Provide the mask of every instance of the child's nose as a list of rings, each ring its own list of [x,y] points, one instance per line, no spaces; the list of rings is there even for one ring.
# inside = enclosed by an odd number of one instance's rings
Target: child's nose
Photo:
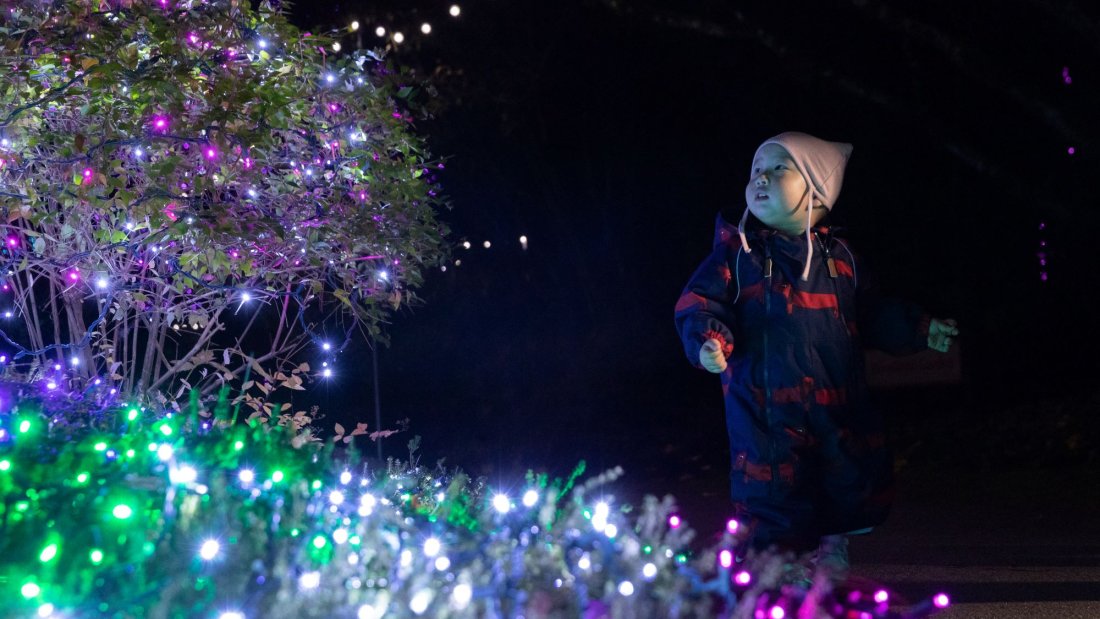
[[[766,186],[768,183],[766,176],[762,173],[757,176],[754,182],[757,187]]]

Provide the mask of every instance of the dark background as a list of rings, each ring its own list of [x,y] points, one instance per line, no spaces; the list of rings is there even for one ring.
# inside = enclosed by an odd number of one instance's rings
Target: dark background
[[[451,227],[461,265],[429,274],[421,306],[400,312],[388,330],[393,343],[378,350],[378,381],[383,427],[408,418],[409,430],[384,442],[385,455],[407,457],[407,439],[419,435],[421,462],[436,460],[505,481],[530,468],[564,474],[582,458],[596,471],[620,464],[662,492],[706,476],[709,496],[724,499],[727,456],[719,381],[687,364],[671,315],[683,285],[710,247],[715,214],[725,206],[741,207],[750,158],[762,139],[794,129],[855,146],[832,222],[842,227],[891,292],[921,303],[935,316],[957,318],[963,333],[955,356],[940,364],[953,379],[878,391],[906,447],[940,442],[942,452],[981,454],[986,466],[1005,453],[1007,440],[984,440],[1003,427],[1007,409],[1020,436],[1035,436],[1028,407],[1057,407],[1072,426],[1096,415],[1095,403],[1097,250],[1100,14],[1094,3],[1008,0],[968,2],[708,2],[471,0],[456,20],[445,14],[450,3],[406,1],[302,4],[293,8],[293,22],[306,29],[362,22],[361,34],[344,37],[345,49],[382,44],[371,32],[378,23],[410,37],[392,56],[430,80],[440,94],[435,117],[418,123],[435,155],[448,161],[441,180],[455,207],[441,216]],[[338,359],[340,378],[313,393],[329,421],[375,421],[371,350],[363,343]],[[429,37],[416,32],[422,20],[434,25]]]

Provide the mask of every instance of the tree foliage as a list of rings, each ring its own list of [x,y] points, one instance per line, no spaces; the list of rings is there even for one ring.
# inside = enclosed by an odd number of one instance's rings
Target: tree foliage
[[[413,300],[426,271],[443,260],[445,230],[435,214],[446,205],[437,185],[437,167],[413,126],[415,82],[377,53],[331,55],[329,38],[299,31],[266,2],[254,10],[238,0],[200,1],[65,0],[15,2],[0,14],[0,207],[4,237],[0,261],[11,314],[2,327],[9,373],[71,392],[136,394],[157,393],[169,401],[191,386],[209,394],[219,385],[258,371],[260,385],[279,387],[273,376],[308,378],[317,373],[301,365],[304,350],[328,337],[336,351],[358,333],[377,339],[388,314]]]

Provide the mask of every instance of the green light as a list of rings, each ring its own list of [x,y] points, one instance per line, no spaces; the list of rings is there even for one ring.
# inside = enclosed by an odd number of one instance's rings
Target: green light
[[[682,554],[680,554],[676,556],[676,561],[681,564],[686,563],[687,559],[686,555]]]
[[[15,506],[17,511],[22,512],[26,512],[29,508],[29,501],[18,501]]]
[[[273,472],[273,473],[271,478],[273,482],[278,483],[284,479],[284,475],[282,471],[277,470]]]
[[[118,504],[113,508],[112,513],[115,518],[120,519],[127,519],[131,517],[134,511],[128,505],[122,504]]]
[[[104,557],[104,553],[99,549],[94,549],[90,551],[89,556],[90,561],[95,565],[99,565],[103,561]]]
[[[76,477],[76,481],[81,484],[86,483],[89,478],[89,474],[86,472],[80,472]]]
[[[126,452],[126,457],[131,458],[135,457],[135,450],[133,449],[128,449]]]
[[[652,546],[646,544],[643,548],[643,553],[646,554],[650,554],[652,551]]]
[[[322,483],[318,480],[314,480],[311,485],[313,490],[318,490],[322,487]]]
[[[234,443],[234,449],[238,451],[242,450],[244,446],[244,445],[243,441],[239,441],[239,440]]]
[[[358,546],[361,542],[361,537],[357,535],[353,535],[348,540],[350,544]]]
[[[25,433],[29,431],[31,427],[31,422],[28,420],[24,420],[19,423],[18,431],[21,433]]]
[[[107,446],[106,442],[102,442],[98,442],[94,445],[94,449],[101,452],[106,450]]]
[[[0,460],[0,471],[8,471],[11,467],[11,463],[9,460],[5,459],[4,460]]]
[[[44,548],[40,553],[39,560],[44,563],[48,562],[55,558],[57,554],[58,550],[56,543],[51,543]]]
[[[291,531],[291,537],[296,537],[300,534],[300,530],[297,528],[293,528]]]
[[[160,429],[161,433],[167,437],[172,435],[173,431],[172,427],[167,424],[162,424],[159,429]]]
[[[313,540],[313,546],[318,549],[322,549],[326,546],[327,542],[324,536],[318,535]]]
[[[41,590],[37,584],[33,582],[28,582],[22,586],[21,591],[22,595],[27,599],[30,599],[36,597],[40,594]]]
[[[155,443],[150,443],[148,446],[148,451],[152,452],[156,452],[159,446]]]
[[[127,414],[127,419],[130,421],[134,421],[138,417],[139,413],[138,408],[131,408]]]

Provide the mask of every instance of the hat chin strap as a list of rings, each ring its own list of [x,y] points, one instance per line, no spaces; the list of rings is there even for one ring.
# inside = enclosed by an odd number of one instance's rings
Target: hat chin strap
[[[812,232],[813,201],[815,193],[811,188],[807,208],[806,233],[807,254],[801,279],[803,281],[807,281],[809,275],[813,253]]]

